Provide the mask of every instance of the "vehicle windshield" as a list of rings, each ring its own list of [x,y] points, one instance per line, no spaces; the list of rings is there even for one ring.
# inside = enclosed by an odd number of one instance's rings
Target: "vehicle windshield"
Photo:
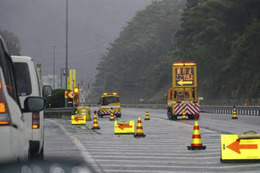
[[[119,101],[119,97],[116,97],[112,96],[110,97],[104,97],[102,100],[102,101],[101,105],[108,105],[112,103],[118,103]]]
[[[28,65],[25,63],[16,62],[15,64],[14,62],[14,67],[15,73],[17,84],[18,92],[19,96],[26,96],[31,94],[32,90],[31,85],[31,80]]]
[[[189,92],[177,92],[177,101],[179,101],[188,100],[189,98]]]

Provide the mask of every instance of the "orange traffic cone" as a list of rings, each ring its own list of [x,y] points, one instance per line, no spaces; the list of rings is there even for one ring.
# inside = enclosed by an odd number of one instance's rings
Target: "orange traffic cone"
[[[183,109],[182,120],[186,120],[186,114],[185,109]]]
[[[148,110],[146,110],[145,117],[144,121],[145,120],[150,120]]]
[[[202,144],[200,132],[199,128],[198,121],[195,121],[194,124],[193,134],[192,139],[191,146],[187,146],[188,150],[205,150],[206,148],[207,147],[202,145]]]
[[[134,136],[135,137],[145,137],[146,136],[143,132],[142,122],[141,121],[141,117],[138,117],[137,125],[136,132]]]
[[[109,121],[114,121],[114,115],[112,111],[111,110],[110,119]]]
[[[233,114],[232,119],[238,119],[236,111],[236,106],[234,104],[233,110]]]
[[[92,130],[96,129],[100,129],[99,124],[98,126],[97,115],[95,114],[94,113],[93,124]]]

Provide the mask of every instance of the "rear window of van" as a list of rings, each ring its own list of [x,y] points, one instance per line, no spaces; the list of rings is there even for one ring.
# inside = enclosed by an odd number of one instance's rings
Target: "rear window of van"
[[[32,90],[31,85],[31,80],[28,65],[25,63],[15,62],[14,65],[16,80],[17,84],[17,88],[19,96],[26,96],[31,94]]]

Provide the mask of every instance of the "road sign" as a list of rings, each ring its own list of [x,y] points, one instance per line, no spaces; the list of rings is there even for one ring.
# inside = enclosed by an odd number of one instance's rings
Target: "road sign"
[[[237,134],[224,134],[226,135],[221,135],[221,161],[223,162],[236,161],[256,161],[260,162],[260,139],[251,139],[253,138],[245,139],[239,139],[239,135]]]
[[[72,125],[79,124],[86,124],[86,116],[71,115],[71,123]]]
[[[117,134],[134,134],[135,132],[135,121],[130,121],[124,120],[122,121],[115,121],[114,124],[114,133]]]
[[[73,98],[73,92],[68,90],[69,91],[65,91],[65,98]]]
[[[174,63],[173,66],[173,87],[196,87],[197,85],[196,73],[197,74],[196,68],[196,64],[194,63]]]
[[[76,87],[76,70],[74,69],[70,69],[69,71],[69,75],[67,81],[67,89],[69,90],[73,90],[74,87]]]

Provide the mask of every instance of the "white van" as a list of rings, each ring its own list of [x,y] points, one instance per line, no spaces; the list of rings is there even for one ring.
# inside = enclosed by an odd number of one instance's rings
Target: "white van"
[[[11,56],[14,64],[14,68],[16,77],[17,87],[19,97],[22,109],[25,106],[22,104],[26,98],[32,96],[36,96],[41,97],[42,95],[42,86],[39,77],[40,77],[38,69],[37,69],[33,60],[31,57],[23,56]],[[41,159],[43,158],[44,142],[44,125],[43,127],[44,119],[44,115],[43,111],[37,111],[39,112],[25,113],[28,115],[24,115],[25,123],[27,128],[26,130],[27,138],[29,141],[29,146],[30,150],[29,155],[30,159],[40,158]]]
[[[24,117],[21,111],[18,95],[16,87],[16,83],[13,66],[13,63],[9,54],[9,52],[2,37],[0,35],[0,164],[7,162],[23,160],[27,160],[28,156],[29,143],[26,137]],[[23,112],[32,112],[39,111],[43,110],[46,100],[42,98],[36,97],[28,97],[24,102],[24,107]]]

